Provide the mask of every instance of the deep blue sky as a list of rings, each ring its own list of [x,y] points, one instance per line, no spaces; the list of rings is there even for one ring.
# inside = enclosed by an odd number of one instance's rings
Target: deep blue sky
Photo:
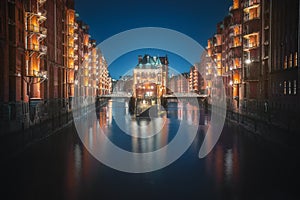
[[[169,75],[176,75],[183,72],[188,72],[190,67],[193,64],[191,64],[183,58],[174,53],[163,50],[153,49],[142,49],[138,50],[132,51],[121,56],[115,61],[111,64],[110,69],[111,76],[116,79],[119,79],[120,76],[130,75],[131,69],[137,65],[138,61],[138,55],[142,55],[143,57],[146,53],[147,54],[154,56],[167,56],[169,60]],[[111,70],[113,69],[118,69],[116,70]]]
[[[228,13],[228,7],[232,4],[232,0],[150,0],[109,0],[105,1],[101,0],[75,0],[75,9],[79,14],[80,18],[90,26],[90,35],[99,43],[113,35],[126,30],[141,27],[161,27],[176,30],[189,36],[205,47],[208,39],[210,37],[215,33],[217,23],[223,19]],[[109,68],[113,77],[115,78],[119,76],[115,69],[122,66],[114,66],[114,62]],[[133,60],[137,61],[137,56],[133,55]],[[183,61],[180,65],[184,65]],[[185,69],[180,70],[185,72]]]

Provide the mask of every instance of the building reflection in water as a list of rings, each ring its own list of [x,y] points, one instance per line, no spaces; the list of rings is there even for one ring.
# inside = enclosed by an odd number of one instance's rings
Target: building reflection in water
[[[229,183],[232,181],[233,169],[233,154],[232,149],[227,149],[225,155],[225,180],[228,184]]]
[[[184,104],[178,105],[177,115],[168,114],[170,118],[163,116],[160,121],[165,120],[161,133],[149,138],[137,138],[121,133],[120,129],[116,128],[112,114],[112,110],[117,108],[110,106],[104,107],[98,121],[95,114],[88,116],[82,116],[83,122],[81,126],[76,127],[77,131],[82,131],[81,139],[87,143],[86,148],[78,137],[74,127],[65,128],[63,134],[56,134],[34,147],[26,150],[21,158],[12,163],[10,171],[4,171],[7,175],[8,181],[4,184],[13,184],[13,189],[8,191],[18,191],[20,198],[12,198],[14,199],[90,199],[100,197],[97,199],[126,199],[149,196],[149,199],[268,199],[293,199],[289,194],[296,195],[298,190],[290,180],[296,180],[298,165],[290,165],[297,157],[286,158],[280,159],[277,153],[271,154],[271,150],[278,150],[276,146],[270,149],[265,148],[269,144],[243,133],[229,124],[225,125],[223,132],[217,144],[205,158],[199,159],[197,154],[202,144],[206,128],[202,125],[193,144],[180,159],[171,165],[153,173],[139,174],[132,174],[120,172],[112,169],[97,161],[88,150],[96,148],[99,140],[109,138],[113,142],[126,140],[128,147],[127,152],[147,152],[167,145],[176,131],[176,125],[183,119],[190,118]],[[105,142],[103,146],[97,147],[104,151],[108,151],[109,147]],[[128,126],[137,125],[136,119],[132,118]],[[131,160],[134,165],[145,165],[145,161],[137,164],[137,160]],[[161,124],[155,123],[151,127],[157,129]],[[149,121],[140,121],[140,125],[147,125]],[[208,137],[207,144],[212,144],[212,137]],[[146,161],[155,163],[159,162],[153,158]],[[162,152],[163,156],[167,158],[168,152]],[[97,132],[102,127],[104,133]],[[131,129],[137,132],[143,129]],[[92,121],[93,117],[97,120]]]
[[[99,130],[103,131],[104,135],[110,139],[112,135],[118,134],[117,139],[113,137],[112,144],[115,140],[119,140],[124,137],[127,140],[129,148],[125,150],[138,153],[155,151],[167,145],[172,139],[171,135],[174,134],[174,126],[182,120],[185,120],[191,124],[199,123],[199,118],[208,116],[199,116],[199,108],[187,102],[180,102],[171,104],[170,109],[168,109],[167,114],[157,118],[142,118],[144,119],[128,118],[124,117],[127,128],[126,130],[130,130],[134,136],[131,137],[123,133],[119,133],[113,132],[117,130],[120,132],[120,129],[115,129],[114,115],[119,114],[125,116],[130,116],[125,102],[119,102],[109,101],[107,105],[101,108],[97,121],[87,120],[87,124],[84,128],[84,140],[88,145],[88,149],[99,148],[102,152],[107,150],[106,146],[97,147],[97,140],[101,140],[103,136],[99,137]],[[208,156],[203,159],[205,165],[206,175],[210,177],[215,181],[213,185],[217,190],[221,190],[225,187],[229,187],[234,190],[237,190],[237,186],[240,179],[239,174],[239,167],[240,163],[239,159],[238,144],[234,136],[233,141],[226,141],[226,145],[222,144],[222,138]],[[73,171],[77,180],[80,175],[80,170],[82,170],[82,176],[86,176],[85,179],[89,179],[90,169],[90,156],[88,152],[82,153],[80,147],[75,147],[73,157],[75,165]],[[206,126],[201,126],[201,130],[193,145],[199,151],[202,139],[205,135]],[[135,136],[143,135],[146,132],[151,132],[159,130],[157,133],[150,137],[146,138],[140,138]],[[207,137],[207,145],[209,145],[213,142],[211,137]],[[149,162],[155,163],[159,161],[154,158],[146,161]],[[72,185],[71,188],[76,187],[74,181],[67,181]],[[135,163],[138,165],[143,165],[146,163]],[[167,152],[163,152],[166,156]],[[208,126],[211,125],[208,121]],[[138,162],[137,160],[132,162]]]
[[[213,150],[205,159],[206,172],[209,176],[213,177],[215,181],[213,185],[216,187],[216,190],[222,190],[237,191],[240,186],[240,164],[238,147],[239,145],[235,135],[232,140],[228,140],[224,141],[226,136],[223,136],[224,138],[221,137],[219,141]],[[231,191],[231,195],[239,195],[236,193]]]

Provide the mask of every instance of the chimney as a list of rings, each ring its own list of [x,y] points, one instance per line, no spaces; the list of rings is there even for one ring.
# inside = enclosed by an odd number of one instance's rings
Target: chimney
[[[141,63],[142,61],[142,55],[138,55],[138,63]]]

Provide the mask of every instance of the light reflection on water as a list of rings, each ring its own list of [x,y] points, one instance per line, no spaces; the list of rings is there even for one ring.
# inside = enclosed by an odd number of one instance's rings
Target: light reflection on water
[[[12,162],[9,169],[5,171],[6,179],[1,179],[6,182],[7,190],[12,199],[49,199],[138,199],[142,198],[155,199],[292,199],[291,196],[297,194],[297,188],[290,181],[295,180],[298,165],[293,164],[293,159],[287,160],[268,151],[265,144],[260,145],[255,141],[234,127],[226,126],[219,141],[211,153],[203,159],[198,159],[198,152],[205,136],[206,126],[199,126],[199,133],[191,147],[183,156],[170,166],[155,172],[143,174],[130,174],[117,171],[105,166],[92,157],[82,144],[77,135],[74,127],[67,128],[63,133],[55,135],[26,151],[23,155]],[[117,113],[127,113],[126,109],[121,112],[122,107],[115,107],[112,101],[106,106],[101,109],[97,123],[88,122],[84,140],[88,143],[90,148],[95,148],[98,133],[93,131],[100,127],[108,138],[115,144],[128,151],[137,152],[149,152],[160,148],[168,144],[174,136],[181,120],[185,119],[195,124],[197,118],[192,105],[186,106],[182,104],[173,104],[161,120],[166,120],[161,132],[149,138],[143,138],[131,137],[120,130],[114,120],[114,109],[120,109]],[[150,122],[143,118],[139,123],[134,117],[126,122],[137,134],[144,131],[141,127]],[[154,129],[162,125],[153,119],[154,125],[149,127]],[[153,159],[148,162],[158,162]]]
[[[109,101],[107,106],[103,107],[97,115],[99,125],[104,133],[111,141],[127,151],[138,152],[151,152],[163,147],[169,143],[174,137],[182,120],[186,120],[190,124],[199,125],[199,113],[198,106],[194,106],[189,103],[181,103],[183,102],[169,104],[168,111],[157,117],[141,118],[130,115],[128,111],[128,102],[120,100],[115,101]]]

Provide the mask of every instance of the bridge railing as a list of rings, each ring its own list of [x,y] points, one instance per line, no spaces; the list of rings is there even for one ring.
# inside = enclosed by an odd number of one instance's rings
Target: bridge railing
[[[163,95],[164,98],[169,98],[184,97],[190,97],[201,98],[205,98],[209,96],[205,94],[188,93],[175,93],[173,94]]]
[[[114,98],[112,97],[120,98],[129,98],[133,96],[127,93],[111,93],[113,94],[102,95],[98,96],[101,97]]]

